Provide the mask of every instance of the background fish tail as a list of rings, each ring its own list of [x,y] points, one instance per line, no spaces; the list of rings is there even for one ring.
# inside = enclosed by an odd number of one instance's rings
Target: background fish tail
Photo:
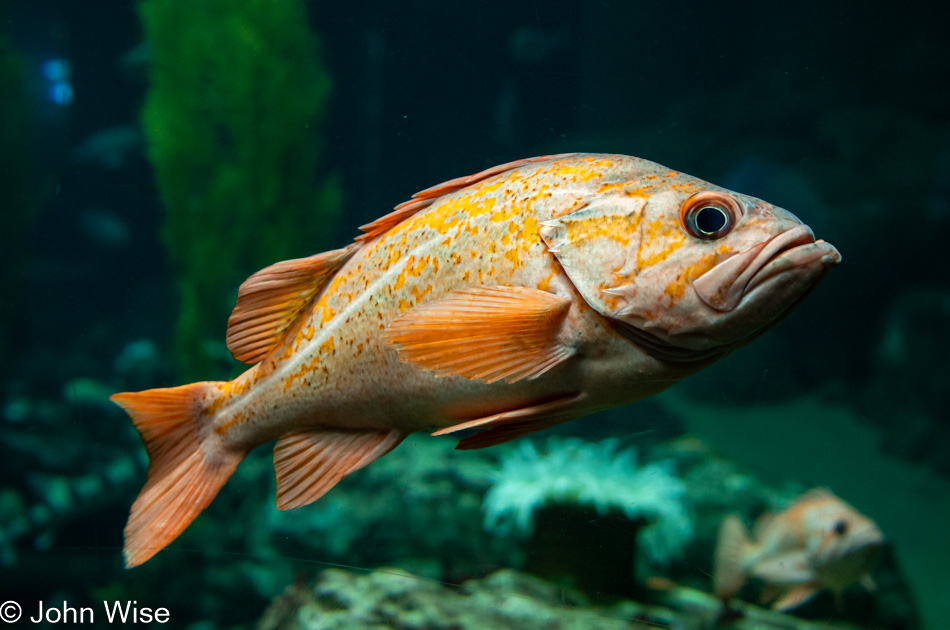
[[[734,515],[730,515],[723,520],[720,527],[717,546],[714,559],[713,586],[715,595],[725,601],[735,596],[741,589],[747,580],[747,576],[742,564],[743,559],[750,549],[751,545],[746,528],[738,517]]]
[[[246,454],[243,450],[226,450],[207,439],[208,431],[202,430],[214,416],[209,409],[221,396],[216,382],[200,382],[177,387],[147,390],[141,392],[116,394],[110,398],[130,415],[146,446],[150,462],[146,483],[132,506],[125,532],[125,564],[129,568],[142,564],[176,538],[213,499]]]

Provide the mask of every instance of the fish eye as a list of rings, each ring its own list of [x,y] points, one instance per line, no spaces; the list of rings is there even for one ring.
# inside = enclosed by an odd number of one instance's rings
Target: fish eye
[[[832,530],[834,534],[839,536],[843,535],[847,532],[848,526],[847,522],[843,520],[838,520],[834,525]]]
[[[689,234],[703,240],[716,240],[730,233],[742,214],[740,204],[732,197],[722,193],[711,191],[705,191],[696,194],[687,199],[681,207],[681,221]]]

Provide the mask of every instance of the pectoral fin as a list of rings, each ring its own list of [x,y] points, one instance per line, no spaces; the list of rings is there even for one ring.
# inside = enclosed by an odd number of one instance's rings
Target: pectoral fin
[[[439,300],[411,308],[396,319],[385,333],[386,341],[396,346],[401,360],[441,375],[457,375],[490,383],[500,380],[510,383],[523,379],[536,378],[573,355],[575,350],[558,340],[558,334],[571,303],[571,299],[538,290],[521,287],[479,287],[457,291]]]
[[[470,429],[488,429],[460,441],[456,448],[460,450],[470,450],[489,447],[509,441],[530,433],[550,427],[577,418],[581,403],[587,398],[586,393],[580,392],[534,405],[505,412],[455,425],[436,431],[432,435],[442,435]]]
[[[792,584],[799,584],[813,581],[815,577],[813,569],[809,566],[807,551],[795,551],[770,557],[757,563],[751,570],[751,575],[770,583],[783,585]]]

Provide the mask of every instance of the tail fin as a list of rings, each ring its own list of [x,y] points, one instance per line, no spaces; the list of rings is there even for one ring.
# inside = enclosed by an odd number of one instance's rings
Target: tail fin
[[[177,387],[147,390],[143,392],[114,394],[111,399],[128,413],[142,436],[150,461],[146,483],[132,506],[125,532],[124,558],[127,569],[142,564],[176,538],[213,499],[246,454],[242,451],[228,451],[207,442],[207,425],[211,418],[208,408],[220,395],[215,382],[199,382]]]
[[[713,590],[715,595],[725,601],[736,595],[746,582],[747,576],[742,564],[752,545],[745,527],[739,518],[733,514],[724,518],[720,526],[717,545],[714,558],[713,579]]]

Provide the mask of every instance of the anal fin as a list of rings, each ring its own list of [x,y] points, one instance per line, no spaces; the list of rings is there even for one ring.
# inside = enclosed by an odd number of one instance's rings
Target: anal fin
[[[456,291],[441,299],[413,307],[394,320],[384,335],[386,341],[396,346],[401,360],[441,375],[457,375],[490,383],[502,380],[508,383],[537,377],[569,358],[576,351],[559,340],[559,331],[571,305],[571,299],[535,289],[497,286],[493,287],[475,287]]]
[[[470,450],[484,448],[507,442],[527,434],[566,422],[578,417],[579,407],[587,397],[587,393],[579,392],[534,405],[492,415],[484,418],[468,421],[436,431],[433,435],[443,435],[470,429],[488,429],[460,441],[456,447],[459,450]]]
[[[792,589],[775,602],[771,607],[775,610],[785,612],[789,611],[800,606],[814,597],[818,592],[814,584],[803,584]]]
[[[324,428],[290,433],[279,440],[274,449],[274,460],[277,479],[277,506],[281,511],[306,505],[318,499],[346,476],[364,467],[388,453],[404,439],[405,435],[395,430],[347,430]]]

